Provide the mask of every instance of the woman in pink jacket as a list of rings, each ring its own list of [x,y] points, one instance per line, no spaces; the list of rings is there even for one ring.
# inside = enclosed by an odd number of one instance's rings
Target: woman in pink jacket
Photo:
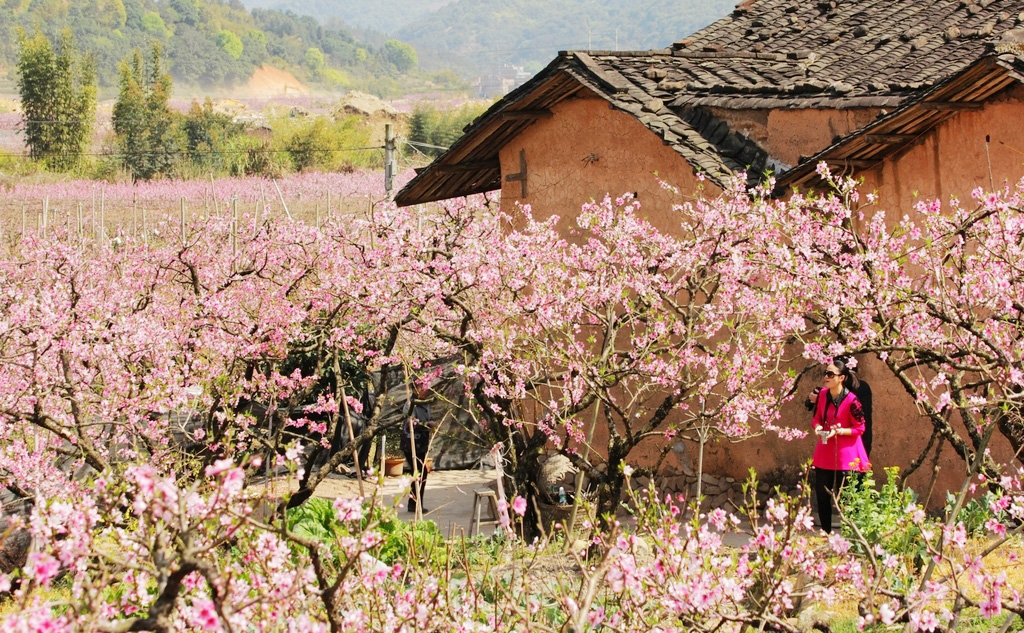
[[[851,471],[865,472],[871,467],[861,438],[865,428],[865,420],[861,405],[851,390],[856,387],[857,378],[852,373],[845,360],[837,358],[825,369],[823,387],[818,393],[813,420],[814,430],[818,437],[812,463],[815,473],[815,490],[821,527],[827,532],[831,532],[832,522],[832,498],[837,499],[847,474]]]

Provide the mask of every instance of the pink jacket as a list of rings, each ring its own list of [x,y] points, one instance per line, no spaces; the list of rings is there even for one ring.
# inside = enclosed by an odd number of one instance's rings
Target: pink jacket
[[[813,419],[814,426],[820,425],[826,430],[838,427],[852,429],[852,435],[839,435],[829,438],[826,444],[819,435],[811,464],[817,468],[843,471],[854,470],[865,472],[870,469],[870,463],[861,438],[866,427],[860,403],[852,392],[847,393],[837,410],[830,402],[828,389],[823,389],[819,392]]]

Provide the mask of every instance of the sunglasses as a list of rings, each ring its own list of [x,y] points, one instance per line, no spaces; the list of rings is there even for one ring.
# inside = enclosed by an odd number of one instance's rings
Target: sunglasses
[[[827,370],[824,373],[824,377],[828,379],[831,379],[836,377],[840,375],[840,374]]]

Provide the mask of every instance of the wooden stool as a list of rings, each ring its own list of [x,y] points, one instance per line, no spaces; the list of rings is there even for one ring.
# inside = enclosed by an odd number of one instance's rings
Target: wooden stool
[[[498,517],[497,506],[497,492],[489,487],[484,489],[478,489],[474,491],[474,507],[470,527],[470,537],[474,536],[478,534],[481,526],[486,525],[491,525],[496,526],[500,524]],[[486,500],[488,509],[488,516],[486,520],[481,520],[481,502]]]

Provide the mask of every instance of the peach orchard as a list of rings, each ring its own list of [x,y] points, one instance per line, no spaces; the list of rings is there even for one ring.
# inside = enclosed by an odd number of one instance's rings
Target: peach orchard
[[[527,207],[511,218],[474,199],[426,210],[382,206],[313,226],[280,218],[208,218],[182,235],[170,217],[154,240],[93,241],[59,230],[22,236],[0,263],[0,483],[26,502],[0,539],[26,529],[33,543],[23,567],[0,576],[3,631],[631,631],[799,630],[790,616],[801,600],[833,601],[840,590],[857,597],[861,627],[898,625],[928,632],[953,627],[967,614],[1009,627],[1024,610],[1020,591],[987,566],[987,556],[1019,538],[1022,523],[1020,395],[1024,389],[1024,220],[1019,187],[976,194],[969,203],[921,203],[914,219],[885,217],[865,193],[821,170],[830,192],[770,199],[771,184],[746,192],[738,179],[724,195],[678,206],[679,229],[664,235],[645,222],[639,203],[627,197],[588,204],[566,218],[533,219]],[[724,510],[689,518],[624,484],[653,465],[632,459],[641,442],[668,447],[677,439],[741,438],[762,429],[786,442],[808,430],[783,424],[778,407],[794,394],[795,368],[843,353],[875,353],[919,406],[931,429],[963,459],[966,479],[956,507],[979,487],[990,490],[984,552],[971,551],[957,514],[932,519],[910,503],[901,529],[916,530],[924,553],[911,563],[855,529],[820,540],[806,498],[779,496],[747,511],[747,545],[727,548],[722,537],[742,524]],[[392,512],[375,499],[334,501],[320,537],[293,529],[289,516],[351,451],[330,445],[348,410],[358,410],[351,369],[376,373],[379,396],[410,373],[429,383],[435,360],[453,358],[477,432],[507,450],[506,482],[513,519],[503,569],[490,569],[452,542],[445,555],[382,562]],[[534,572],[544,542],[516,539],[531,532],[537,455],[544,446],[556,446],[594,482],[596,518],[570,572]],[[297,482],[297,492],[279,499],[252,485],[268,467]],[[999,464],[986,449],[994,434],[1011,444],[1019,458]],[[612,512],[625,498],[635,510],[636,528],[620,527]],[[361,438],[381,428],[381,397]],[[594,424],[601,424],[607,443],[591,447]]]

